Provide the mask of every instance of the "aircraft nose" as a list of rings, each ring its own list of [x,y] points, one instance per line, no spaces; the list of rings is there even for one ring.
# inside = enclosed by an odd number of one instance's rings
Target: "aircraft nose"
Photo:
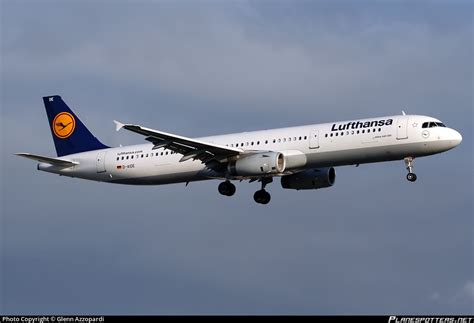
[[[462,135],[457,131],[453,129],[450,130],[452,130],[452,134],[450,135],[450,139],[452,142],[454,147],[459,145],[462,141]]]

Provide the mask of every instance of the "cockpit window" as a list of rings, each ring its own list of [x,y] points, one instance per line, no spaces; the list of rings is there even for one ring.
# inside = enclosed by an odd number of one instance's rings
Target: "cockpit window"
[[[426,128],[439,127],[446,127],[443,123],[439,122],[425,122],[422,124],[422,128]]]

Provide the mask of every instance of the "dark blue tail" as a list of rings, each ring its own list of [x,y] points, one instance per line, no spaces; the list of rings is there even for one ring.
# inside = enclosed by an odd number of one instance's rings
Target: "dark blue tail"
[[[48,96],[43,98],[55,146],[58,157],[71,154],[88,151],[109,148],[103,144],[95,137],[92,134],[66,104],[61,97],[56,95],[57,96]]]

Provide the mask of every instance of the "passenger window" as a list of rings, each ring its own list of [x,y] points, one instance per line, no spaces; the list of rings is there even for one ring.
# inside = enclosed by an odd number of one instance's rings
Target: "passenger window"
[[[328,136],[328,134],[325,134],[326,139]]]
[[[338,133],[334,134],[337,136],[340,134]]]
[[[118,162],[119,158],[118,156],[116,160],[117,160]]]
[[[360,134],[360,130],[357,130],[357,134]]]
[[[307,136],[304,136],[304,140],[307,140]]]
[[[144,158],[144,154],[143,155],[142,153],[141,158]]]
[[[124,156],[123,157],[122,155],[121,160],[124,160]]]
[[[282,142],[281,141],[281,139],[278,139],[278,143]]]
[[[127,161],[129,158],[129,156],[126,156]]]
[[[300,142],[302,139],[301,135],[299,138]]]
[[[365,133],[365,130],[362,130],[362,133]]]
[[[332,134],[331,132],[330,137],[333,137],[333,133]]]
[[[135,158],[133,157],[135,156],[131,155],[131,159]]]
[[[341,132],[341,136],[345,135],[344,134],[344,132]]]

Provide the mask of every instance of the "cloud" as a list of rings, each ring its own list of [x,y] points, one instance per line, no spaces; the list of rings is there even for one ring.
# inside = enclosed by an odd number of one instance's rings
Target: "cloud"
[[[469,302],[472,306],[474,309],[474,281],[470,280],[467,280],[453,298],[457,303],[458,301],[465,302]]]
[[[339,110],[350,104],[363,112],[370,105],[386,105],[399,110],[407,105],[414,106],[430,100],[438,91],[466,97],[466,87],[472,79],[472,71],[461,64],[473,54],[469,30],[464,25],[453,30],[441,30],[430,21],[415,19],[399,20],[389,16],[387,21],[382,21],[366,14],[347,16],[342,19],[322,19],[322,14],[308,17],[299,25],[294,17],[288,18],[282,26],[291,25],[292,29],[286,30],[262,9],[243,3],[228,6],[215,6],[204,3],[201,8],[154,3],[131,10],[128,4],[119,5],[103,3],[97,7],[98,14],[91,16],[82,34],[76,27],[84,22],[79,18],[90,13],[80,6],[77,16],[66,24],[63,16],[70,8],[61,6],[10,33],[6,41],[5,59],[12,63],[6,66],[7,76],[14,78],[27,76],[32,79],[66,74],[83,75],[110,83],[125,80],[131,85],[160,90],[170,94],[223,104],[239,105],[239,109],[248,110],[245,105],[251,105],[252,110],[286,109],[296,103],[306,109],[325,106]],[[43,18],[52,21],[46,28],[38,25]],[[51,33],[52,37],[45,39],[44,32]],[[308,27],[309,18],[317,21]],[[105,14],[112,9],[113,15]]]
[[[437,291],[430,294],[429,299],[433,302],[439,305],[447,308],[451,308],[455,311],[466,313],[470,313],[474,308],[474,281],[470,280],[466,280],[461,286],[454,289],[451,288],[443,294]]]

